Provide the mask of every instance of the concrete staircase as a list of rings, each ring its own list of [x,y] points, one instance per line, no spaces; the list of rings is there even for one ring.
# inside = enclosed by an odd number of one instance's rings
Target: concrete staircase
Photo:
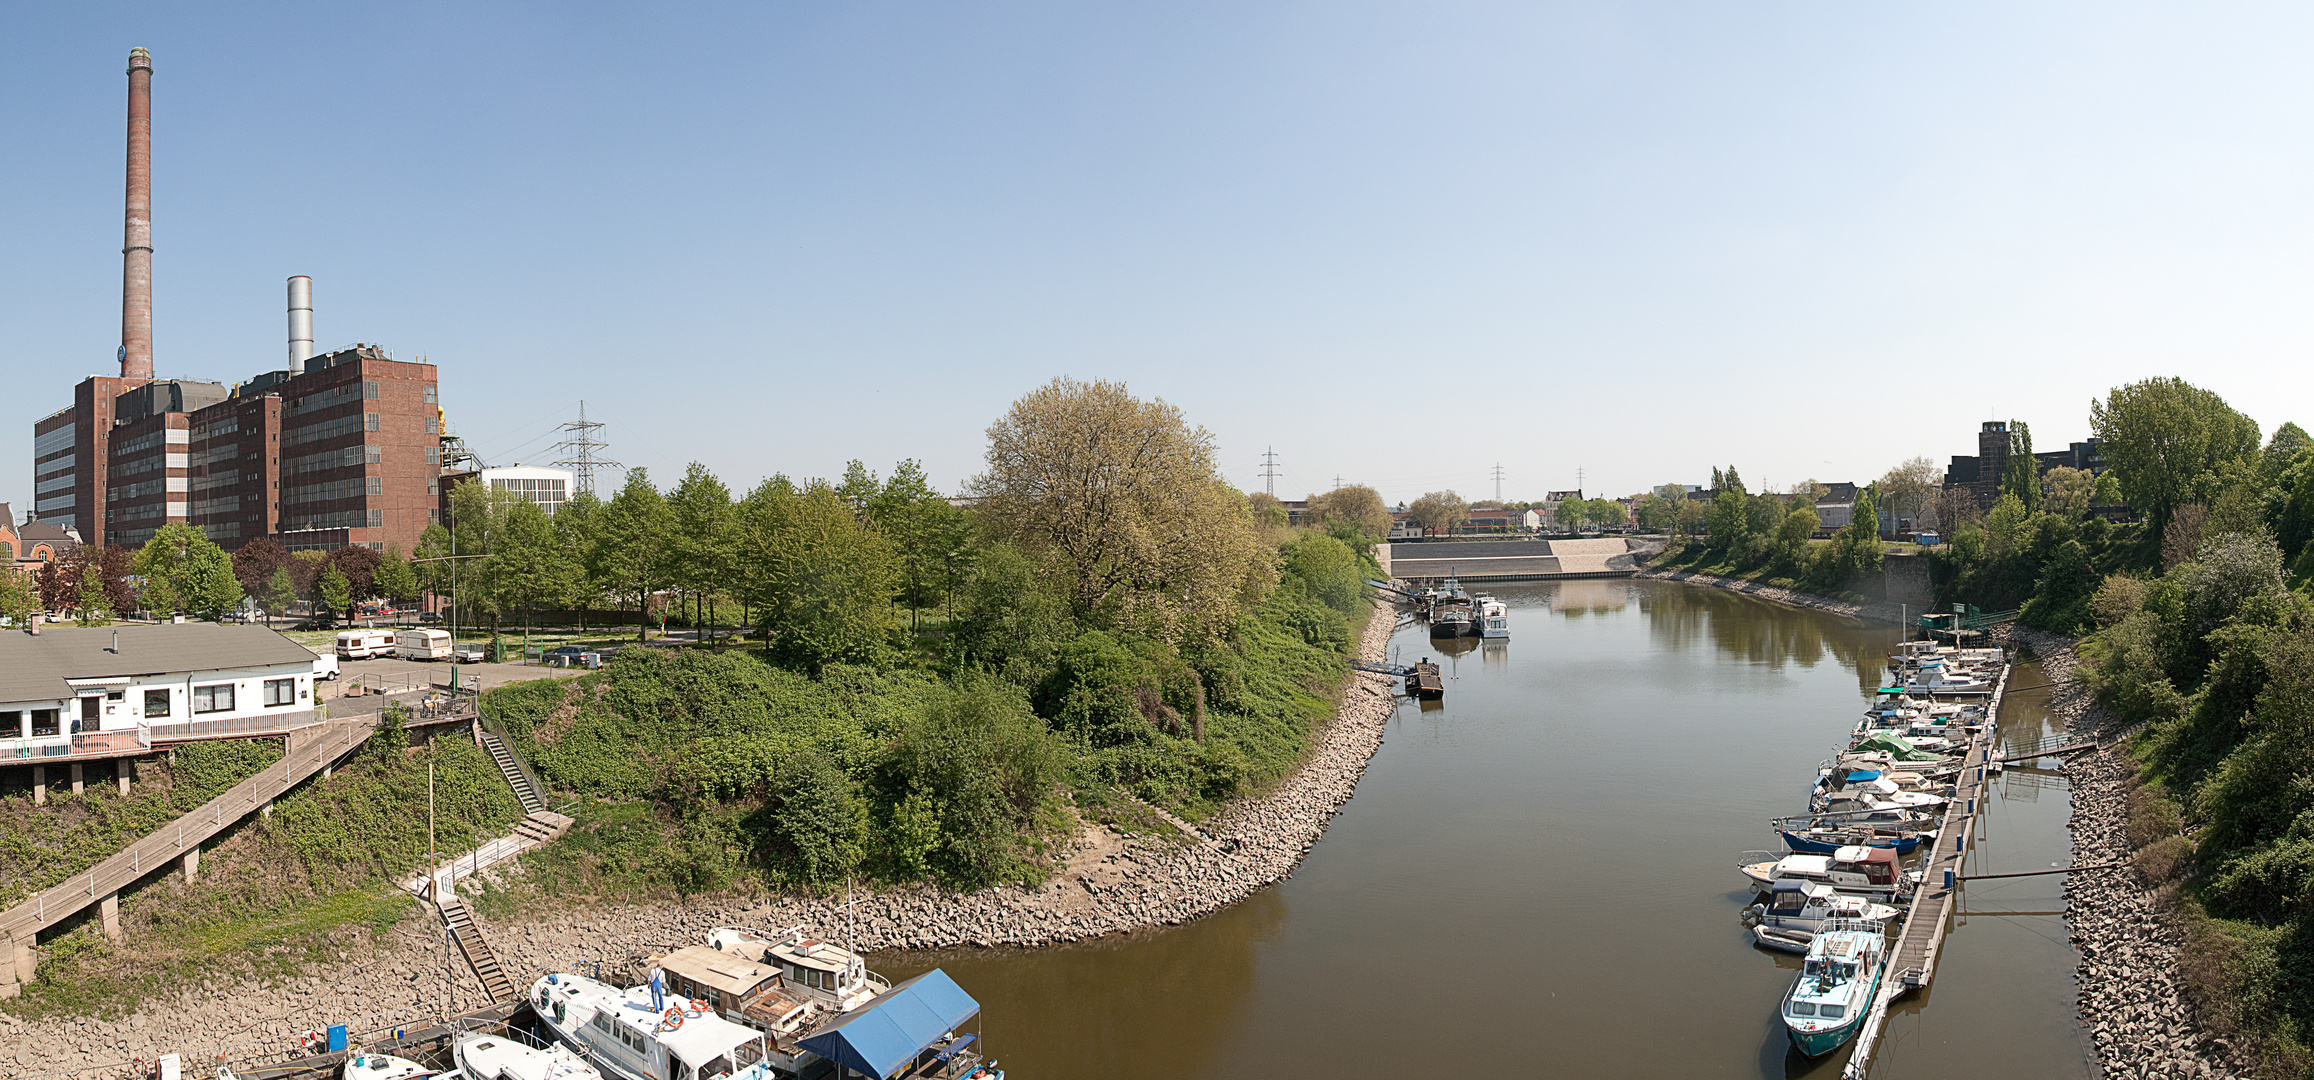
[[[469,912],[453,891],[433,898],[449,933],[493,1004],[516,1000],[519,994],[474,922]]]

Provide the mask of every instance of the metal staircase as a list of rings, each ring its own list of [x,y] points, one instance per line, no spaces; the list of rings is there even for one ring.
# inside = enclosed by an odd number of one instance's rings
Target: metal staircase
[[[489,722],[478,727],[478,735],[482,746],[505,778],[528,816],[545,812],[547,808],[537,784],[524,765]]]
[[[493,1004],[516,1000],[518,993],[493,952],[474,923],[470,913],[453,891],[433,898],[448,932],[469,964],[485,993]]]

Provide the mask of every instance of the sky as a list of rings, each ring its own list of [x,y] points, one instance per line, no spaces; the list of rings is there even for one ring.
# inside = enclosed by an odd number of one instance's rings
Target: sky
[[[312,275],[320,347],[363,341],[436,364],[451,425],[492,464],[543,463],[583,400],[615,459],[668,486],[695,460],[741,491],[775,472],[802,479],[915,458],[950,492],[979,470],[989,425],[1018,397],[1056,376],[1118,380],[1211,431],[1227,479],[1257,491],[1273,449],[1281,498],[1366,482],[1394,503],[1437,489],[1522,500],[1573,487],[1618,496],[1734,464],[1753,487],[1874,478],[1906,457],[1972,454],[1981,420],[2026,419],[2041,450],[2087,437],[2089,401],[2130,380],[2175,375],[2216,391],[2263,426],[2314,422],[2314,262],[2311,7],[2303,4],[1233,3],[1168,4],[789,4],[7,5],[0,26],[0,432],[0,501],[30,506],[32,429],[85,375],[117,372],[125,58],[138,45],[154,55],[155,356],[160,375],[235,382],[285,365],[284,279]]]

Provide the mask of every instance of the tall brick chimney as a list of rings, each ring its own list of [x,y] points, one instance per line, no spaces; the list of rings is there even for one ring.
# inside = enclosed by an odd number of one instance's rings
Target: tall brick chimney
[[[150,106],[151,60],[145,47],[132,49],[127,72],[129,80],[122,328],[120,354],[122,379],[148,381],[153,375],[151,244],[151,125]]]

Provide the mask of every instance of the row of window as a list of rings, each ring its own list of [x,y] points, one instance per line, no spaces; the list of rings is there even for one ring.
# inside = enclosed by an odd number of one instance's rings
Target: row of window
[[[374,446],[356,445],[289,458],[285,463],[284,476],[293,476],[330,469],[380,463],[380,449]]]
[[[167,454],[149,456],[142,459],[116,463],[109,467],[109,473],[113,478],[131,476],[165,468]]]
[[[287,490],[286,500],[293,503],[312,502],[382,494],[382,477],[356,477],[341,480],[293,486]]]
[[[196,425],[192,429],[194,439],[210,439],[238,432],[240,415],[236,413]]]
[[[242,478],[238,468],[221,471],[213,471],[203,476],[192,478],[190,486],[191,490],[198,491],[237,486]]]
[[[380,414],[374,412],[342,417],[290,431],[285,441],[292,444],[328,439],[360,431],[379,431]]]
[[[197,500],[192,503],[190,513],[196,517],[235,513],[239,511],[241,498],[238,494],[209,499]],[[216,539],[213,534],[210,539]]]
[[[296,399],[285,409],[285,415],[293,416],[300,415],[358,399],[374,400],[380,398],[380,384],[374,380],[357,383],[348,383]]]
[[[384,526],[383,509],[370,509],[311,515],[299,518],[290,518],[284,527],[284,531],[292,531],[314,529],[359,528],[365,527],[376,528]]]
[[[177,507],[182,514],[182,503],[158,502],[113,512],[108,515],[115,522],[126,522],[167,516],[170,507]]]

